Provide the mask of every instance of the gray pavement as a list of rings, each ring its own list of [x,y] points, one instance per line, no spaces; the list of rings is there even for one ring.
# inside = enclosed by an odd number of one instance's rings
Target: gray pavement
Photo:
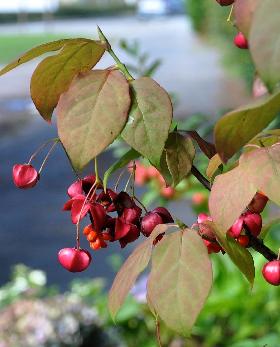
[[[152,59],[160,58],[163,62],[155,78],[161,85],[178,96],[180,103],[175,113],[181,117],[197,112],[216,115],[221,109],[235,107],[247,99],[243,85],[237,80],[225,73],[220,63],[220,55],[216,48],[209,45],[203,41],[193,33],[190,23],[185,16],[176,16],[145,21],[133,17],[115,18],[100,18],[81,20],[67,20],[54,22],[48,26],[42,23],[0,26],[1,34],[12,33],[32,33],[47,32],[58,33],[76,36],[83,36],[97,38],[96,25],[98,24],[115,46],[120,38],[125,38],[129,41],[136,39],[140,42],[142,49],[148,53]],[[29,95],[29,79],[36,65],[34,61],[17,69],[1,78],[0,89],[0,97],[7,97],[14,96],[23,97]],[[105,67],[113,64],[112,58],[107,55],[98,66]],[[116,49],[121,58],[125,63],[129,60],[123,51]]]

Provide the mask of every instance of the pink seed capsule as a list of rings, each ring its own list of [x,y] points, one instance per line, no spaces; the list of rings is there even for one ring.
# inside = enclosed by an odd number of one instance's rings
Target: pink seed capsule
[[[17,187],[22,189],[26,189],[34,187],[37,183],[39,179],[39,174],[35,168],[32,165],[28,164],[17,164],[13,166],[13,179],[14,183]]]

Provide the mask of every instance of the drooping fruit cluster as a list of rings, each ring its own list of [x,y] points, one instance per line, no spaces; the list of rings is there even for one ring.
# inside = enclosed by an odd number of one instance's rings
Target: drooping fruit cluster
[[[227,232],[229,236],[235,239],[241,246],[245,247],[249,246],[250,239],[250,235],[253,235],[254,237],[258,237],[261,231],[262,227],[262,218],[260,214],[266,206],[268,199],[263,193],[259,192],[258,191],[248,206],[247,211],[242,214],[235,222]],[[215,235],[210,226],[207,225],[207,221],[212,222],[212,218],[206,214],[202,213],[198,215],[196,226],[198,226],[199,232],[202,237],[204,242],[208,249],[208,253],[217,253],[223,249],[219,245]]]
[[[70,198],[64,205],[63,210],[71,212],[72,223],[78,225],[84,217],[89,216],[91,223],[84,228],[83,233],[86,237],[90,246],[94,250],[108,247],[108,242],[113,242],[118,241],[123,249],[128,244],[138,239],[141,233],[145,236],[148,237],[156,226],[160,224],[172,223],[173,219],[168,210],[163,207],[156,208],[150,212],[147,212],[142,218],[142,208],[137,205],[135,199],[126,192],[122,192],[118,193],[110,189],[104,190],[102,184],[97,182],[95,176],[87,176],[82,179],[76,181],[69,187],[67,192]],[[161,238],[162,234],[156,240],[157,243]],[[68,270],[61,261],[59,262]]]

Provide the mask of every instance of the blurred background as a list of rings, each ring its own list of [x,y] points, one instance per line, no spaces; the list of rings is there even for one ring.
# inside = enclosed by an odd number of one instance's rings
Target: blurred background
[[[12,183],[11,171],[14,164],[27,162],[31,154],[45,141],[56,136],[55,121],[50,126],[42,120],[32,103],[29,94],[29,83],[31,75],[39,61],[35,60],[12,71],[0,78],[0,192],[2,196],[0,238],[1,245],[0,260],[0,347],[59,346],[79,347],[96,346],[156,346],[153,320],[144,303],[145,275],[141,280],[119,316],[119,323],[116,327],[108,316],[106,305],[106,293],[119,266],[135,245],[129,246],[122,250],[114,244],[93,254],[93,264],[86,272],[76,275],[67,272],[57,264],[57,251],[61,248],[74,246],[75,231],[68,214],[61,209],[67,198],[66,189],[76,179],[62,150],[57,148],[50,158],[38,184],[35,189],[25,191],[17,190]],[[236,49],[232,42],[237,30],[227,19],[230,9],[219,7],[214,0],[10,0],[0,3],[0,65],[4,65],[34,46],[49,41],[67,37],[80,37],[97,38],[96,25],[100,26],[122,61],[127,65],[134,76],[152,76],[172,95],[175,116],[181,129],[194,130],[210,140],[215,120],[227,111],[250,100],[254,74],[248,51]],[[242,276],[224,256],[213,256],[216,281],[211,296],[196,325],[193,338],[186,342],[162,327],[162,339],[166,346],[185,346],[278,347],[280,339],[278,311],[279,293],[260,278],[259,273],[264,259],[256,257],[257,279],[252,293]],[[167,205],[174,215],[190,225],[194,223],[198,212],[207,211],[207,194],[192,177],[183,181],[175,190],[164,189],[155,178],[144,182],[139,179],[137,193],[147,206]],[[118,143],[100,157],[99,161],[102,174],[126,149]],[[207,161],[203,154],[196,158],[198,168],[205,172]],[[106,54],[98,67],[107,67],[114,63]],[[34,163],[39,166],[44,158],[39,156]],[[276,231],[268,242],[274,243],[277,238]]]

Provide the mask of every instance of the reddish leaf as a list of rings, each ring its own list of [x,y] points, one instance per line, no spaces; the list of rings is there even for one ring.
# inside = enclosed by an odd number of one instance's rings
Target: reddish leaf
[[[158,225],[155,229],[149,238],[135,248],[135,249],[132,253],[127,259],[118,273],[114,281],[109,293],[109,310],[114,320],[116,315],[123,303],[129,292],[133,286],[140,273],[146,268],[150,260],[154,239],[160,234],[168,231],[173,229],[169,226],[165,225]]]
[[[212,218],[219,228],[225,233],[240,215],[250,202],[257,191],[261,191],[271,200],[280,205],[280,193],[279,189],[280,173],[280,145],[279,143],[269,147],[261,148],[245,153],[240,157],[239,166],[232,170],[224,174],[217,176],[212,187],[209,202],[209,206]]]
[[[279,18],[280,8],[280,2],[273,0],[260,0],[258,3],[253,19],[250,31],[249,39],[250,51],[259,75],[269,88],[270,90],[274,90],[278,86],[280,79],[280,22]]]
[[[249,33],[254,13],[256,9],[258,0],[235,0],[234,3],[234,17],[236,25],[241,32],[247,37]]]
[[[211,262],[208,255],[207,250],[201,238],[196,231],[189,229],[185,229],[184,231],[180,230],[170,235],[168,235],[158,244],[153,253],[152,260],[152,270],[150,274],[147,287],[148,291],[147,295],[150,303],[153,308],[166,325],[181,335],[189,336],[192,328],[196,320],[199,313],[203,307],[212,286],[212,271]]]
[[[62,95],[57,108],[58,120],[58,131],[62,142],[75,168],[81,170],[88,162],[99,154],[111,144],[120,133],[126,123],[130,104],[129,86],[126,80],[120,72],[115,70],[96,70],[90,72],[84,73],[75,78],[67,92]]]
[[[73,78],[80,72],[84,72],[92,69],[100,59],[105,51],[104,46],[92,40],[81,40],[81,42],[71,42],[66,44],[59,54],[44,59],[37,67],[32,75],[31,84],[31,96],[36,107],[41,115],[45,120],[50,121],[53,111],[57,104],[60,96],[63,93],[68,89]]]
[[[216,124],[215,129],[215,142],[217,150],[222,160],[225,162],[230,158],[247,143],[266,127],[275,117],[278,114],[280,106],[280,92],[276,92],[275,94],[261,98],[246,106],[231,112],[222,117]]]

